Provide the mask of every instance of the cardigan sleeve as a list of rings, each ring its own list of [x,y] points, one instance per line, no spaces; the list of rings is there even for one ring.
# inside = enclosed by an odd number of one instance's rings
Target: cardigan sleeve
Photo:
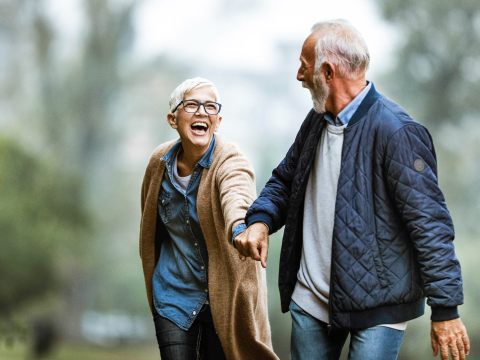
[[[144,176],[141,189],[141,197],[140,201],[141,209],[140,233],[139,242],[139,246],[140,258],[142,258],[142,240],[141,231],[143,220],[143,215],[145,207],[146,199],[148,192],[150,180],[150,162],[147,166]]]
[[[219,167],[217,174],[217,184],[219,191],[222,211],[225,222],[226,238],[230,240],[237,225],[244,223],[245,215],[250,205],[252,204],[256,197],[255,181],[253,168],[245,155],[237,151],[228,155]]]

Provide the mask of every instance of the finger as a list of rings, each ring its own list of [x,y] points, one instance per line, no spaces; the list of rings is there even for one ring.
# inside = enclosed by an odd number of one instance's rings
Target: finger
[[[242,256],[246,257],[250,256],[249,255],[248,245],[247,247],[244,242],[240,241],[238,241],[237,243],[236,241],[236,246],[237,250]]]
[[[457,344],[453,342],[449,344],[449,346],[452,357],[453,360],[459,360],[459,352],[457,348]]]
[[[448,360],[448,346],[447,344],[443,344],[440,346],[440,350],[441,360]]]
[[[431,344],[433,352],[433,355],[435,358],[438,354],[439,349],[439,345],[435,338],[433,332],[431,335]]]
[[[250,243],[249,249],[250,255],[251,258],[258,261],[260,260],[260,252],[257,244],[255,243]]]
[[[464,334],[462,338],[465,348],[465,353],[468,355],[470,351],[470,343],[469,338],[467,334]]]
[[[458,350],[459,358],[461,360],[465,360],[465,348],[463,342],[464,341],[460,338],[461,339],[457,339],[456,346]]]
[[[266,268],[267,266],[266,261],[267,263],[268,253],[268,244],[263,243],[261,249],[260,260],[263,268]]]

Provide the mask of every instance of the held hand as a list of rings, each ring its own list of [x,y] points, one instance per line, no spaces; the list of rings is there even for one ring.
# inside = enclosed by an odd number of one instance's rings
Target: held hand
[[[245,262],[246,257],[250,257],[254,260],[261,261],[262,267],[266,269],[266,264],[268,253],[269,240],[268,233],[268,229],[266,225],[262,223],[254,223],[247,228],[244,232],[240,234],[234,239],[235,245],[240,254],[239,258]]]
[[[470,344],[466,329],[460,318],[452,320],[437,322],[431,322],[431,342],[434,356],[437,356],[440,348],[441,360],[448,360],[448,349],[450,348],[453,360],[465,360],[465,355],[468,355],[470,350]]]

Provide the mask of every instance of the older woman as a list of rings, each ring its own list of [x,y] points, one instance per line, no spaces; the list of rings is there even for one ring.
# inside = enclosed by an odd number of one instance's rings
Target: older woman
[[[270,328],[267,311],[267,296],[265,271],[258,262],[249,259],[245,262],[240,261],[231,240],[242,233],[245,213],[256,197],[253,170],[245,156],[232,144],[215,134],[222,120],[219,114],[221,108],[219,95],[213,83],[204,79],[196,78],[185,81],[174,90],[170,98],[170,112],[167,116],[169,125],[178,131],[180,139],[165,143],[155,149],[146,170],[141,195],[142,214],[140,236],[140,254],[142,261],[148,298],[153,316],[162,360],[205,359],[277,359],[272,349]]]

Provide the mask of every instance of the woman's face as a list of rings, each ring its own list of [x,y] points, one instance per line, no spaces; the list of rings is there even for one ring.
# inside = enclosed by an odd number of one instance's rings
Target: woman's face
[[[204,106],[200,106],[197,112],[192,113],[186,112],[183,105],[178,108],[176,117],[171,114],[168,115],[168,121],[172,127],[178,131],[183,145],[188,147],[192,145],[207,151],[214,133],[218,128],[222,119],[219,115],[211,115],[205,112]],[[215,96],[210,87],[200,87],[185,93],[183,100],[196,100],[203,103],[207,101],[216,102]]]

